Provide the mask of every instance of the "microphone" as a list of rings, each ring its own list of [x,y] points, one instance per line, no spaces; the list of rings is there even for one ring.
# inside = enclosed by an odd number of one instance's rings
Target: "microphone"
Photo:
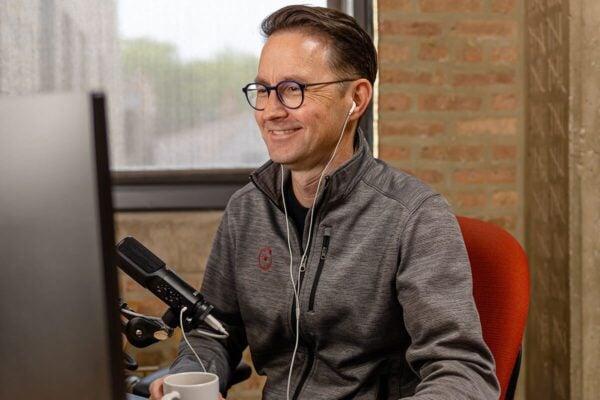
[[[196,329],[200,323],[204,322],[219,333],[228,334],[219,321],[210,314],[214,307],[204,299],[200,292],[196,290],[181,278],[158,257],[133,237],[126,237],[116,245],[117,264],[121,269],[143,287],[148,289],[161,300],[170,307],[172,311],[179,313],[185,307],[185,314],[189,329]]]

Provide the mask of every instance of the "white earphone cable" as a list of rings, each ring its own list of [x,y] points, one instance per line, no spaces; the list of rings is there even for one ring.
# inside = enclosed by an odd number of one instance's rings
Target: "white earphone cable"
[[[293,254],[290,239],[290,232],[287,208],[283,187],[284,187],[284,175],[283,166],[281,166],[281,186],[286,225],[286,229],[288,249],[290,257],[289,269],[290,273],[290,278],[292,285],[294,296],[296,316],[298,316],[299,310],[299,287],[297,290],[293,275]],[[294,349],[288,374],[287,386],[286,391],[287,399],[289,399],[292,372],[299,341],[299,336],[298,332],[299,328],[299,318],[296,317],[295,336],[295,342]]]
[[[294,363],[299,344],[300,312],[299,293],[301,288],[300,275],[303,269],[311,242],[312,238],[312,231],[314,212],[322,181],[337,152],[340,145],[350,116],[356,107],[354,102],[345,119],[342,129],[335,147],[329,160],[322,171],[318,181],[317,187],[310,212],[309,227],[307,242],[298,267],[297,284],[295,283],[293,273],[293,255],[290,240],[290,233],[287,208],[285,200],[284,187],[284,179],[283,166],[281,166],[281,191],[286,223],[286,227],[287,241],[290,258],[290,278],[294,292],[296,325],[295,330],[295,343],[289,369],[286,393],[287,400],[290,400],[290,395],[291,381]]]
[[[184,339],[188,346],[195,356],[198,362],[202,368],[204,372],[207,372],[205,367],[200,358],[188,340],[183,327],[183,315],[184,313],[187,309],[187,307],[183,307],[180,312],[180,327],[182,335]]]

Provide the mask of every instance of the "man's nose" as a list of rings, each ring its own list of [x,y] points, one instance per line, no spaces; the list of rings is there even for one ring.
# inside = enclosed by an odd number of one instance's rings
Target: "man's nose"
[[[269,119],[277,118],[283,116],[287,115],[287,110],[286,108],[279,99],[274,89],[269,95],[263,112],[264,114],[264,118]]]

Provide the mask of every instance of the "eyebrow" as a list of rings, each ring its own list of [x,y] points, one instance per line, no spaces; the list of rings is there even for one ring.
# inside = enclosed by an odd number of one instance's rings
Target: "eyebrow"
[[[275,83],[276,84],[282,81],[291,80],[296,81],[300,83],[304,83],[309,81],[298,76],[289,75],[291,76],[284,76],[280,81]],[[265,84],[263,85],[268,85],[267,80],[257,76],[254,81],[256,83]]]

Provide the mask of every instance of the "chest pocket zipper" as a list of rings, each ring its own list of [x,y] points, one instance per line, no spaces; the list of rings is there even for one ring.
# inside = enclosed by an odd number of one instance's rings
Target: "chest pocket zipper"
[[[319,262],[316,272],[311,291],[309,300],[309,304],[308,311],[314,311],[314,307],[316,292],[319,282],[325,263],[326,258],[328,253],[331,234],[331,228],[327,227],[324,233],[323,241],[320,253]]]

